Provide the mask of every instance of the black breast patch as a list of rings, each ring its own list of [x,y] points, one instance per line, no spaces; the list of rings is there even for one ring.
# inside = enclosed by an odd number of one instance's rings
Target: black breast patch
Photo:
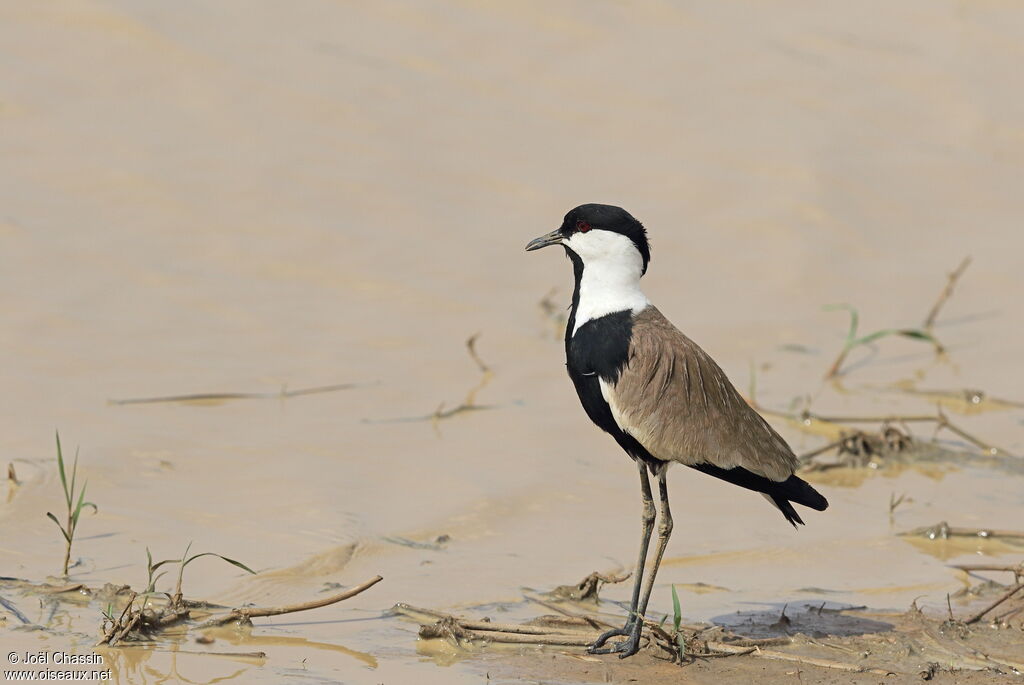
[[[567,342],[567,361],[570,371],[585,376],[596,376],[610,383],[615,383],[628,360],[632,329],[632,311],[624,310],[585,322]]]

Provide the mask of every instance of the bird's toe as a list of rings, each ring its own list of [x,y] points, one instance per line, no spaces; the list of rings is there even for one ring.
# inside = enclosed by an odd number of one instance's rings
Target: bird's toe
[[[626,626],[610,630],[600,635],[588,649],[588,653],[593,654],[604,654],[613,653],[618,651],[618,644],[605,648],[604,647],[608,640],[614,637],[627,636],[631,635],[632,630],[632,626],[628,624]]]
[[[634,636],[627,640],[619,643],[617,643],[615,651],[617,652],[620,659],[624,659],[635,654],[639,651],[640,642],[639,636]]]
[[[588,649],[589,654],[618,654],[619,658],[626,658],[639,652],[641,637],[639,626],[628,624],[622,628],[608,631],[600,636]],[[605,643],[612,637],[626,637],[626,639],[604,647]]]

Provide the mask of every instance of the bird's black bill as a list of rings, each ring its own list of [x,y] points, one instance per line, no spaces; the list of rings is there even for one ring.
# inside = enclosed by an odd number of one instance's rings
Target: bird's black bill
[[[526,251],[531,251],[552,245],[561,244],[563,238],[559,228],[549,233],[534,239],[526,245]]]

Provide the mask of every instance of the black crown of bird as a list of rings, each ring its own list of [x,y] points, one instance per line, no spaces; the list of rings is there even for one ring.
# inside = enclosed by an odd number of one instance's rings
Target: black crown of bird
[[[744,400],[714,360],[663,316],[639,288],[650,259],[650,248],[645,227],[622,207],[587,203],[568,212],[559,228],[529,242],[526,251],[560,244],[572,263],[575,281],[565,336],[566,367],[586,414],[599,428],[608,433],[637,465],[642,493],[642,535],[629,613],[625,626],[603,633],[590,648],[591,653],[618,653],[621,658],[635,653],[654,581],[672,529],[666,476],[669,464],[676,463],[764,495],[794,527],[804,523],[792,503],[823,512],[829,502],[795,473],[799,461],[782,437]],[[648,562],[648,549],[656,521],[656,510],[648,473],[657,479],[661,511],[657,542],[652,559]],[[616,635],[627,638],[604,647]]]

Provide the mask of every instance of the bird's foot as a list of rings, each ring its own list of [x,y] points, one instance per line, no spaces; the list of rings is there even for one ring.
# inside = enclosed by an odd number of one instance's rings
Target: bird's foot
[[[642,623],[638,622],[630,622],[623,627],[610,630],[600,635],[594,643],[586,650],[591,654],[618,654],[619,658],[626,658],[636,653],[639,649]],[[619,636],[626,637],[626,640],[620,641],[607,647],[603,647],[610,638]]]
[[[588,647],[588,652],[592,654],[611,653],[615,650],[612,648],[601,649],[610,638],[620,636],[626,636],[630,635],[632,627],[632,622],[626,624],[623,628],[619,628],[613,629],[601,634],[593,644]]]

